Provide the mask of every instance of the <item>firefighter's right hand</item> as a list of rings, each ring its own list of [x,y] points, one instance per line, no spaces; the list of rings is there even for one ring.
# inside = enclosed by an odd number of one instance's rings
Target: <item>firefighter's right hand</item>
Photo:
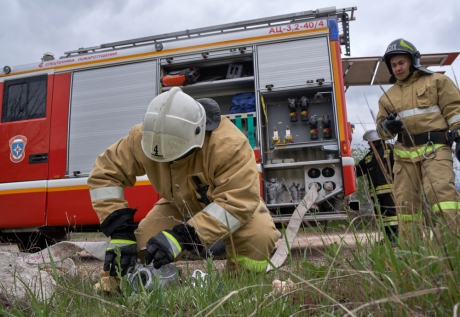
[[[137,209],[124,208],[112,212],[101,224],[101,228],[104,234],[111,237],[109,245],[107,248],[104,263],[104,271],[110,271],[110,276],[118,276],[117,271],[123,276],[131,270],[135,266],[137,259],[137,249],[136,238],[134,232],[137,228],[138,224],[134,222],[134,215]],[[116,248],[119,249],[121,257],[117,260]]]
[[[396,134],[402,131],[403,131],[403,122],[398,119],[396,119],[396,115],[394,113],[390,113],[382,122],[382,127],[388,131],[392,134]]]
[[[455,155],[459,162],[460,160],[460,142],[456,142],[455,151]]]
[[[460,126],[457,126],[453,128],[451,134],[453,141],[456,142],[455,150],[455,154],[456,158],[460,161]]]
[[[110,276],[118,276],[118,272],[123,276],[127,273],[134,269],[137,261],[137,246],[136,241],[131,240],[117,239],[111,239],[107,248],[105,256],[103,269],[110,272]],[[117,250],[119,250],[120,257],[118,259]]]

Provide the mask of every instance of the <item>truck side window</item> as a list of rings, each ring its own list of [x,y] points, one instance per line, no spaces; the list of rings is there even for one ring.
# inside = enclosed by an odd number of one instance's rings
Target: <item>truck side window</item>
[[[5,81],[3,101],[2,118],[1,122],[9,122],[46,117],[47,74],[33,77],[17,79],[15,80]]]

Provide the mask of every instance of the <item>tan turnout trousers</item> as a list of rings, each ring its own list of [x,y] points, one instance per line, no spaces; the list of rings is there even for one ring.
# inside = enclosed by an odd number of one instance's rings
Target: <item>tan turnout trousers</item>
[[[455,175],[452,168],[453,162],[451,152],[449,146],[444,146],[437,149],[436,157],[432,159],[425,159],[417,161],[411,161],[403,160],[395,155],[394,176],[394,187],[400,223],[400,236],[406,239],[413,239],[412,232],[413,227],[418,227],[420,230],[423,222],[428,226],[430,221],[437,223],[435,232],[439,232],[442,226],[448,226],[453,233],[457,232],[460,224],[459,208],[459,196],[454,185]],[[425,194],[429,206],[422,206],[422,202]],[[434,219],[427,219],[430,215]],[[425,212],[421,213],[423,207]]]
[[[232,234],[232,239],[228,235],[221,240],[226,244],[227,256],[230,261],[234,262],[237,260],[240,268],[251,269],[255,271],[260,271],[266,267],[266,261],[270,254],[274,249],[276,241],[280,238],[281,234],[275,227],[270,214],[267,210],[262,201],[249,221],[237,231]],[[145,246],[148,240],[153,236],[165,229],[171,229],[175,226],[189,220],[191,215],[181,213],[173,204],[162,198],[140,223],[138,228],[135,232],[138,246]],[[232,240],[237,253],[233,255]],[[233,269],[233,265],[228,269]],[[200,223],[195,226],[199,227]]]

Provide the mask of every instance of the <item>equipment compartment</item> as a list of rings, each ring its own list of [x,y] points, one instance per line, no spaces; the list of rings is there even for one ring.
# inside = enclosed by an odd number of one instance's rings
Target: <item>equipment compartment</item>
[[[332,92],[330,87],[296,90],[267,93],[263,94],[262,111],[267,114],[263,118],[264,133],[263,142],[266,149],[264,160],[268,165],[280,163],[278,159],[292,158],[293,162],[326,160],[332,157],[338,158],[338,146],[336,151],[333,150],[337,144],[337,134],[335,120],[335,112],[333,107]],[[275,154],[277,152],[282,156],[277,158]],[[273,163],[274,158],[277,162]]]
[[[195,98],[201,98],[206,97],[213,98],[217,96],[225,96],[247,91],[254,92],[254,67],[252,57],[252,52],[246,53],[234,56],[215,57],[213,58],[205,57],[207,53],[198,54],[201,58],[179,58],[173,57],[170,64],[162,62],[161,74],[163,76],[169,73],[182,70],[188,68],[195,68],[199,69],[200,75],[196,82],[188,85],[180,86],[183,91]],[[169,90],[172,87],[162,87],[162,92]],[[176,59],[181,61],[177,63]]]

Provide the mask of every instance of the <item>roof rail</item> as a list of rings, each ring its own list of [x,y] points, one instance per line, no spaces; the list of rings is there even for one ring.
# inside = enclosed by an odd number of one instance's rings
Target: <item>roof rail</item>
[[[101,51],[105,51],[143,45],[149,45],[161,42],[166,42],[175,40],[222,33],[239,31],[250,28],[258,28],[270,26],[274,24],[280,24],[284,22],[290,22],[338,15],[338,19],[342,21],[347,20],[347,30],[348,28],[348,20],[354,20],[353,14],[357,7],[352,7],[340,9],[333,7],[328,7],[315,10],[305,11],[297,13],[293,13],[258,19],[248,20],[234,23],[230,23],[214,26],[194,29],[140,38],[103,44],[98,46],[82,48],[75,50],[64,52],[64,58],[79,54],[89,54]],[[351,18],[348,18],[347,12],[351,12]],[[345,24],[344,29],[345,32]]]

